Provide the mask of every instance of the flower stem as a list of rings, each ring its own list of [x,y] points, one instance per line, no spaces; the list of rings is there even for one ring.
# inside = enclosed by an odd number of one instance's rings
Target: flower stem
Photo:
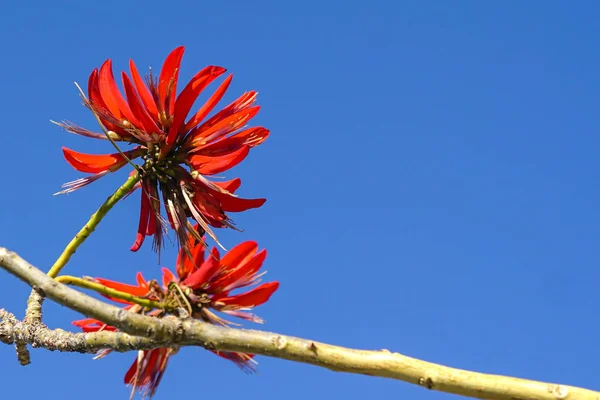
[[[93,290],[101,294],[114,298],[127,301],[128,302],[136,304],[149,309],[158,309],[169,310],[172,308],[163,303],[156,301],[135,296],[131,294],[113,289],[92,281],[72,276],[63,275],[55,278],[55,280],[61,283],[86,289]]]
[[[63,267],[67,264],[71,257],[82,243],[86,240],[96,227],[117,202],[127,195],[140,179],[139,173],[135,172],[116,192],[109,197],[90,218],[89,220],[81,229],[69,243],[50,269],[47,275],[54,278],[59,274]]]

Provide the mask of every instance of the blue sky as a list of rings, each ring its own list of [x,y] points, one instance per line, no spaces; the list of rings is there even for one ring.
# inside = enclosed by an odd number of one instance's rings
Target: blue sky
[[[132,57],[140,68],[160,67],[167,53],[178,45],[186,45],[181,77],[186,80],[207,64],[223,65],[235,75],[224,104],[246,90],[257,89],[262,109],[256,121],[272,130],[272,136],[227,176],[243,178],[242,195],[268,197],[265,207],[234,216],[245,232],[221,231],[226,247],[252,238],[270,252],[264,267],[282,286],[269,303],[256,310],[268,321],[264,329],[357,348],[390,350],[455,367],[583,386],[598,390],[599,335],[598,300],[600,220],[598,106],[600,102],[598,3],[593,1],[463,2],[330,1],[274,2],[128,1],[79,2],[58,0],[7,2],[0,16],[3,135],[0,245],[16,251],[39,268],[47,268],[96,207],[126,178],[118,173],[68,196],[52,197],[62,183],[82,176],[63,161],[60,146],[100,153],[111,151],[107,143],[76,137],[48,123],[64,118],[94,128],[93,118],[80,104],[73,81],[85,84],[90,71],[110,57],[120,71]],[[334,373],[320,368],[260,357],[260,374],[248,377],[231,364],[200,349],[188,348],[173,358],[155,399],[169,399],[187,396],[276,399],[391,397],[438,399],[452,397],[396,381]],[[135,354],[116,354],[96,362],[88,355],[33,352],[33,364],[20,368],[10,347],[0,346],[5,393],[27,398],[95,399],[127,398],[129,391],[121,381]],[[149,245],[136,254],[128,250],[136,234],[138,195],[119,204],[72,260],[65,273],[132,281],[139,269],[149,278],[161,274]],[[2,271],[0,282],[0,305],[21,315],[29,289]],[[45,320],[51,327],[67,327],[78,314],[47,302]],[[160,265],[174,267],[176,249],[168,245]]]

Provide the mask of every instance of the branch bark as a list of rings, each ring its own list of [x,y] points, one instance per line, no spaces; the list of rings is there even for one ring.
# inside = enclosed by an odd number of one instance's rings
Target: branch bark
[[[120,332],[112,332],[106,331],[90,333],[74,333],[59,329],[50,329],[43,324],[32,325],[24,321],[20,321],[12,313],[0,308],[0,342],[7,344],[13,344],[19,342],[31,345],[35,348],[42,348],[52,351],[87,353],[93,354],[101,350],[109,348],[114,351],[123,352],[134,350],[143,350],[161,347],[166,344],[149,339]]]
[[[92,352],[102,348],[111,348],[121,352],[130,349],[194,345],[212,350],[233,351],[257,354],[310,364],[336,371],[391,378],[422,386],[426,388],[475,398],[504,400],[525,399],[558,400],[600,400],[600,392],[570,386],[467,371],[422,361],[385,350],[375,351],[350,349],[309,340],[261,331],[226,328],[203,323],[189,318],[181,319],[171,316],[160,319],[131,313],[97,300],[57,282],[10,251],[0,247],[0,267],[24,281],[43,295],[67,307],[117,327],[125,333],[103,332],[96,334],[74,334],[59,330],[49,330],[43,326],[38,326],[33,335],[9,313],[5,313],[8,327],[12,324],[12,337],[3,331],[0,323],[0,339],[6,343],[12,343],[9,339],[20,340],[54,350]],[[77,346],[63,345],[56,341],[47,341],[46,337],[57,334]]]

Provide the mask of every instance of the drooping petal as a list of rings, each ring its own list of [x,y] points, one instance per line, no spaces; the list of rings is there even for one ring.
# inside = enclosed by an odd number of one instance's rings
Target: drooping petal
[[[240,178],[235,178],[233,179],[228,181],[218,182],[213,182],[214,184],[227,191],[233,194],[240,187],[242,182]]]
[[[149,189],[147,184],[143,183],[142,186],[141,196],[140,217],[138,226],[138,230],[135,241],[130,250],[136,252],[140,249],[145,239],[149,222],[152,216],[151,203],[148,190]]]
[[[207,207],[213,199],[200,192],[196,191],[193,200],[188,192],[188,182],[186,179],[182,179],[180,183],[182,196],[187,206],[187,209],[191,214],[194,219],[201,228],[203,232],[207,234],[220,245],[220,244],[216,236],[208,224],[213,215],[217,218],[223,214],[216,203],[212,211]]]
[[[100,173],[108,170],[113,172],[127,163],[126,159],[119,153],[97,155],[93,154],[80,153],[62,146],[63,153],[66,160],[73,168],[81,172],[90,173]],[[134,149],[123,153],[131,160],[143,155],[143,149],[137,147]]]
[[[169,357],[174,353],[174,349],[162,348],[138,351],[138,356],[125,375],[124,382],[127,385],[132,386],[133,391],[137,391],[142,393],[144,397],[153,397],[165,371],[168,363]]]
[[[231,296],[226,298],[219,299],[218,302],[226,305],[240,307],[252,307],[260,305],[268,301],[272,294],[279,288],[279,282],[268,282],[257,287],[248,292],[238,295]]]
[[[162,247],[163,239],[163,234],[165,229],[166,223],[160,213],[161,204],[156,179],[152,179],[149,184],[150,190],[150,210],[151,214],[146,233],[146,236],[154,235],[153,242],[153,249],[159,253]]]
[[[242,353],[235,352],[215,351],[211,351],[215,354],[221,357],[231,361],[235,363],[241,370],[248,374],[255,373],[256,371],[255,363],[253,359],[254,355]]]
[[[221,194],[217,194],[219,195],[215,195],[221,202],[221,209],[226,212],[240,212],[255,208],[259,208],[266,202],[266,198],[248,199],[242,198]]]

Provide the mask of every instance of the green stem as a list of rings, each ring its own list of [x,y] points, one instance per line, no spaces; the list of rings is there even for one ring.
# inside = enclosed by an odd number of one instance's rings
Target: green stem
[[[163,303],[148,299],[138,297],[128,293],[119,291],[89,280],[66,275],[55,277],[55,280],[63,284],[74,286],[95,291],[101,294],[114,298],[137,304],[148,309],[161,309],[169,311],[173,308]]]
[[[130,192],[131,190],[140,179],[139,173],[135,172],[117,191],[108,198],[90,218],[89,220],[74,237],[66,247],[50,269],[47,275],[53,278],[57,276],[73,255],[81,244],[85,241],[115,204]]]

